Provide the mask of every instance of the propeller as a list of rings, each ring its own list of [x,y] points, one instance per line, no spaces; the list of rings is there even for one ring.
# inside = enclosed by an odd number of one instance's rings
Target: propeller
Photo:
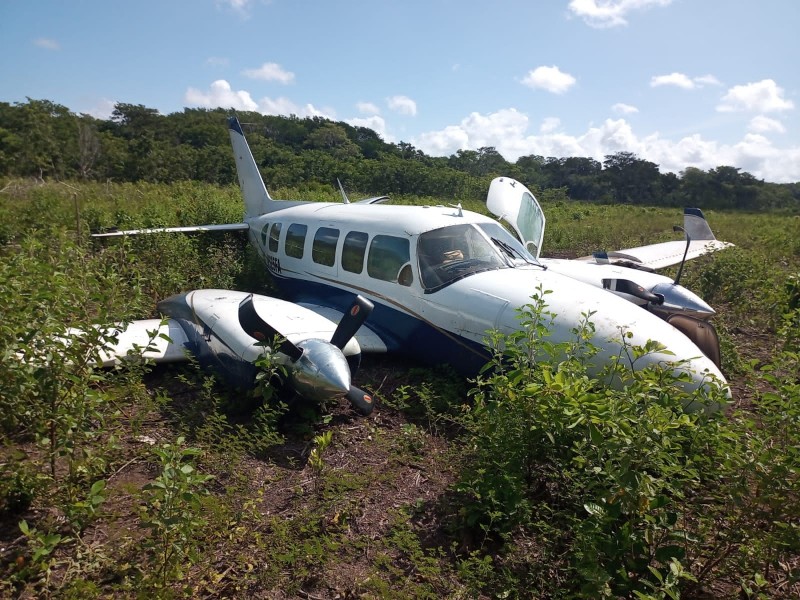
[[[273,340],[276,336],[280,336],[280,333],[262,319],[255,309],[253,301],[253,294],[250,294],[239,304],[238,315],[240,325],[246,333],[260,342],[265,343]],[[288,356],[294,363],[303,355],[303,350],[291,342],[287,339],[283,339],[276,350]]]
[[[347,399],[355,409],[365,416],[368,416],[372,411],[374,407],[372,396],[366,392],[352,385],[346,395]]]
[[[337,326],[329,343],[341,352],[371,313],[374,307],[370,301],[360,296],[356,296],[355,300]],[[280,336],[280,332],[263,320],[254,308],[253,294],[249,294],[239,305],[238,316],[240,325],[247,334],[261,342],[265,342]],[[374,407],[371,395],[351,384],[345,395],[355,409],[365,415],[370,414]],[[304,353],[304,349],[288,340],[284,339],[276,349],[290,358],[293,364],[298,362]]]
[[[353,303],[338,325],[331,339],[330,343],[342,350],[369,316],[374,308],[373,303],[358,294]],[[351,385],[346,397],[353,407],[364,415],[369,415],[374,407],[372,396],[363,390]]]
[[[355,334],[371,313],[374,308],[373,303],[359,295],[358,295],[349,309],[339,323],[331,338],[330,343],[342,350],[349,341]]]
[[[624,279],[602,279],[603,288],[612,291],[628,294],[660,306],[664,301],[664,295],[653,293],[647,290],[640,285],[630,280]]]

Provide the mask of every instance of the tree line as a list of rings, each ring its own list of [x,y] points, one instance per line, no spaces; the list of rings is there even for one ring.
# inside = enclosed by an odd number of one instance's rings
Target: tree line
[[[510,163],[493,147],[459,151],[448,157],[431,157],[407,142],[387,143],[373,130],[318,117],[308,118],[268,116],[253,112],[238,112],[238,116],[269,188],[330,186],[340,179],[348,189],[367,194],[408,194],[449,198],[483,199],[491,178],[501,175],[517,178],[545,199],[573,199],[593,202],[673,206],[691,205],[719,209],[800,211],[800,183],[784,184],[767,183],[733,166],[719,166],[707,171],[689,166],[679,174],[660,172],[658,165],[625,151],[606,156],[602,162],[588,157],[546,157],[530,154]],[[111,117],[106,120],[75,113],[53,101],[29,99],[25,102],[0,103],[0,177],[22,177],[94,180],[167,182],[195,180],[224,185],[237,181],[225,120],[231,111],[224,109],[186,109],[166,115],[140,104],[117,103]]]

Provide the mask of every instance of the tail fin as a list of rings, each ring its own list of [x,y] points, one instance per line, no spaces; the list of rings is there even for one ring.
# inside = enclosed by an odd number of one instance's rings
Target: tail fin
[[[265,186],[255,161],[248,145],[237,117],[233,116],[228,119],[229,131],[233,149],[239,183],[243,194],[247,218],[255,217],[270,211],[274,201],[270,196]]]
[[[717,240],[707,222],[701,209],[697,208],[690,208],[688,207],[684,209],[684,229],[686,234],[694,241]]]

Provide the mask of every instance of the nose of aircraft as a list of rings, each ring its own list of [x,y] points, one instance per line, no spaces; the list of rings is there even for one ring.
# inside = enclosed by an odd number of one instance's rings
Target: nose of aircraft
[[[323,340],[309,339],[297,344],[303,351],[302,355],[294,364],[291,375],[293,387],[303,397],[320,402],[345,395],[349,392],[351,384],[351,376],[349,366],[344,355],[338,348]]]
[[[685,380],[679,384],[696,398],[685,405],[690,410],[718,410],[721,406],[705,406],[703,390],[710,390],[712,385],[720,385],[730,398],[726,380],[719,369],[687,336],[658,316],[606,290],[595,287],[556,273],[531,271],[531,281],[517,288],[519,296],[513,298],[508,307],[530,304],[530,295],[527,299],[522,296],[540,285],[549,292],[545,297],[546,309],[554,315],[549,331],[549,342],[570,342],[575,340],[575,326],[587,318],[593,324],[590,342],[599,351],[591,360],[591,371],[598,373],[604,366],[619,360],[632,371],[638,371],[652,365],[671,368]],[[519,319],[507,308],[503,315],[504,328],[509,332],[519,328]],[[670,298],[684,306],[690,305],[691,296],[683,294],[681,286],[671,286],[668,292],[673,291],[681,296]],[[620,372],[619,380],[614,384],[625,385],[625,374]],[[702,310],[701,305],[692,302],[693,310]],[[648,344],[651,340],[658,343],[659,350]],[[650,347],[652,351],[639,350]]]
[[[732,399],[731,391],[723,374],[713,361],[707,357],[687,338],[675,329],[675,334],[666,336],[665,351],[652,352],[639,358],[632,364],[632,368],[639,370],[652,366],[672,368],[675,375],[689,375],[689,379],[678,383],[683,390],[691,394],[691,398],[683,404],[687,411],[700,411],[713,412],[723,409],[726,402]],[[706,396],[711,390],[712,386],[719,386],[725,398],[713,394]],[[632,339],[636,346],[646,342],[636,340],[637,336]],[[664,327],[674,329],[663,321]]]

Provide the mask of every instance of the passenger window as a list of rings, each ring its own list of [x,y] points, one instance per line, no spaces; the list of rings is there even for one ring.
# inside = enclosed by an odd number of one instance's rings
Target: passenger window
[[[339,230],[332,228],[322,227],[317,230],[314,239],[312,249],[312,258],[315,263],[327,266],[333,266],[335,263],[336,245],[339,237]]]
[[[413,283],[413,275],[412,268],[410,263],[406,263],[401,269],[398,275],[398,280],[397,280],[399,284],[408,287]]]
[[[368,274],[374,278],[389,281],[396,281],[401,268],[410,260],[409,239],[385,235],[376,235],[371,241],[367,265]]]
[[[350,232],[346,235],[343,245],[341,261],[342,268],[347,271],[360,274],[363,270],[364,258],[366,251],[368,238],[368,234],[361,232]]]
[[[281,230],[282,223],[274,223],[270,229],[269,240],[269,252],[278,252],[279,239]]]
[[[304,252],[304,247],[307,230],[307,226],[302,224],[295,224],[288,226],[285,242],[285,252],[288,257],[302,259]]]
[[[270,223],[266,223],[263,227],[261,232],[261,236],[262,246],[266,246],[267,244],[268,231],[270,226]]]

